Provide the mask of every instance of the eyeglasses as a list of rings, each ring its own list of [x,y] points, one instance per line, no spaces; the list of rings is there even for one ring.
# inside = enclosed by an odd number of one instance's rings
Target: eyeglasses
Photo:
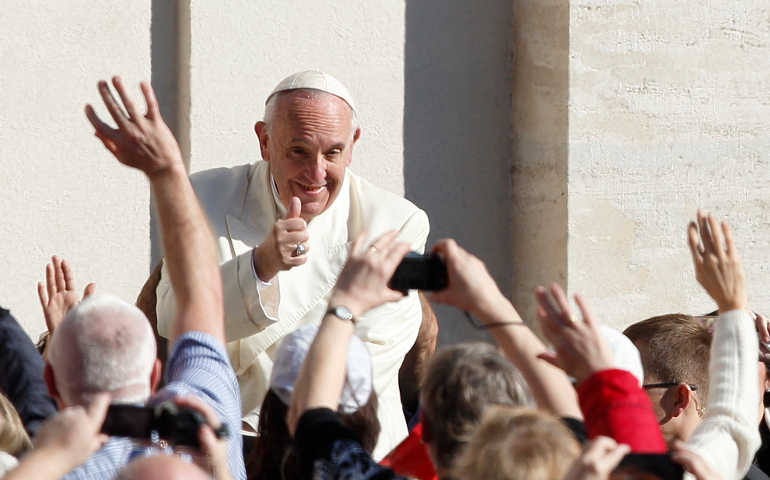
[[[641,386],[646,390],[648,389],[659,388],[670,388],[676,386],[680,384],[680,382],[664,382],[660,383],[645,384]],[[697,385],[693,384],[686,384],[690,390],[695,391],[697,390]]]
[[[674,387],[680,385],[680,382],[662,382],[660,383],[645,384],[641,387],[646,390],[656,388],[669,388]],[[693,399],[695,403],[695,408],[699,416],[702,417],[704,414],[704,408],[701,408],[698,401],[697,395],[693,395]],[[697,391],[697,385],[693,384],[685,384],[693,392]]]

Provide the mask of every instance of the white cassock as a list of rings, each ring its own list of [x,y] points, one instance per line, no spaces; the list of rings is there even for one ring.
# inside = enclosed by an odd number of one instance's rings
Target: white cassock
[[[267,162],[261,161],[252,164],[207,170],[192,175],[191,180],[216,236],[223,286],[227,349],[241,389],[243,420],[256,429],[260,404],[268,388],[274,350],[280,339],[298,327],[310,323],[318,324],[325,314],[330,293],[347,258],[349,246],[359,233],[367,230],[368,243],[386,231],[399,230],[399,240],[408,242],[413,250],[423,253],[429,229],[427,214],[407,200],[377,187],[347,170],[340,191],[331,206],[308,223],[309,244],[308,261],[302,265],[280,273],[268,284],[258,281],[252,269],[252,251],[271,231],[276,220],[284,217],[285,211],[274,190]],[[398,386],[398,372],[405,355],[414,343],[422,320],[421,306],[416,292],[412,291],[406,298],[372,310],[359,318],[356,333],[365,342],[372,356],[374,386],[379,402],[378,415],[382,429],[374,454],[375,460],[383,457],[407,435]],[[167,338],[176,308],[165,265],[157,291],[158,333]]]

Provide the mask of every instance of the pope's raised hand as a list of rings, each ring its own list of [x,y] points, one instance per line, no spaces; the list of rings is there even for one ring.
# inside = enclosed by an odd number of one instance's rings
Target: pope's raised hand
[[[297,197],[292,197],[286,216],[276,221],[271,232],[259,246],[254,249],[253,260],[256,273],[262,281],[269,281],[280,271],[288,270],[294,267],[305,263],[309,252],[307,224],[305,220],[301,218],[301,200]]]
[[[86,115],[95,129],[95,134],[109,151],[123,164],[141,170],[150,177],[157,175],[175,168],[184,168],[181,152],[173,135],[161,116],[153,89],[146,81],[139,84],[147,106],[146,114],[140,115],[126,92],[121,79],[117,76],[112,78],[113,85],[120,97],[123,106],[115,99],[106,81],[99,81],[98,89],[106,107],[118,127],[114,129],[99,118],[91,105],[86,105],[85,110]]]

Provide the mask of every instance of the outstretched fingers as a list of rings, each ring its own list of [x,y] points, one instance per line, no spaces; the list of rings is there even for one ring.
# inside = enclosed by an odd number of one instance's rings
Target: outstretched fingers
[[[726,221],[722,221],[721,224],[723,235],[724,235],[726,252],[728,258],[735,259],[739,256],[735,247],[731,229],[729,225]]]
[[[117,102],[112,93],[106,81],[98,81],[98,90],[108,111],[120,129],[124,129],[129,124],[129,120],[124,111]]]
[[[579,294],[575,294],[574,298],[577,305],[581,313],[582,319],[584,324],[592,328],[596,327],[593,316],[590,311],[588,306],[583,296]]]
[[[718,258],[723,259],[725,256],[725,250],[724,246],[722,242],[722,235],[721,230],[717,221],[714,215],[708,214],[707,217],[709,227],[709,231],[713,244],[714,252]]]
[[[62,266],[62,261],[57,256],[53,256],[52,259],[54,270],[55,277],[56,289],[59,292],[67,290],[64,272]]]
[[[707,214],[700,210],[698,210],[697,215],[697,219],[699,228],[699,232],[701,240],[703,247],[703,251],[704,255],[709,253],[713,253],[715,249],[713,243],[709,226]]]
[[[49,300],[55,295],[57,291],[53,265],[51,263],[47,263],[45,272],[46,278],[46,286]]]
[[[550,292],[553,297],[556,301],[560,311],[559,314],[559,318],[563,321],[564,325],[569,325],[573,324],[569,303],[565,294],[562,288],[558,284],[554,283],[550,287]]]
[[[88,119],[94,128],[97,137],[104,142],[110,141],[114,143],[114,139],[116,138],[117,130],[111,127],[100,119],[91,104],[87,104],[85,107],[85,112]]]
[[[95,283],[91,282],[92,283],[88,283],[84,289],[82,300],[83,298],[83,300],[92,295],[95,293],[96,285]]]
[[[65,289],[68,290],[74,290],[74,277],[71,269],[68,262],[65,260],[61,260],[61,268],[63,276]]]
[[[556,308],[553,304],[549,295],[545,288],[542,286],[538,286],[535,291],[536,298],[545,315],[551,315],[555,316],[559,313]]]
[[[693,261],[696,266],[703,262],[703,249],[700,243],[700,236],[699,236],[697,223],[695,221],[691,221],[688,225],[688,242],[690,250],[692,255]]]
[[[114,86],[126,110],[130,119],[136,121],[139,119],[134,105],[130,98],[127,94],[122,80],[119,76],[114,76],[112,79],[113,86]]]
[[[38,282],[37,285],[37,291],[39,299],[41,306],[45,312],[48,302],[48,294],[47,296],[45,287],[42,282]]]
[[[157,100],[153,89],[148,82],[143,81],[140,83],[140,87],[146,102],[147,108],[146,118],[152,120],[160,118],[160,114]]]

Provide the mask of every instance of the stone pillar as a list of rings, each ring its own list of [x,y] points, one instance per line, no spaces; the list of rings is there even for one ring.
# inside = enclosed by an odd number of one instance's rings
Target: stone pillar
[[[569,22],[569,0],[515,0],[513,16],[513,156],[511,173],[512,191],[512,254],[513,302],[526,322],[534,326],[535,303],[533,293],[535,287],[556,281],[563,284],[567,281],[568,162]]]

